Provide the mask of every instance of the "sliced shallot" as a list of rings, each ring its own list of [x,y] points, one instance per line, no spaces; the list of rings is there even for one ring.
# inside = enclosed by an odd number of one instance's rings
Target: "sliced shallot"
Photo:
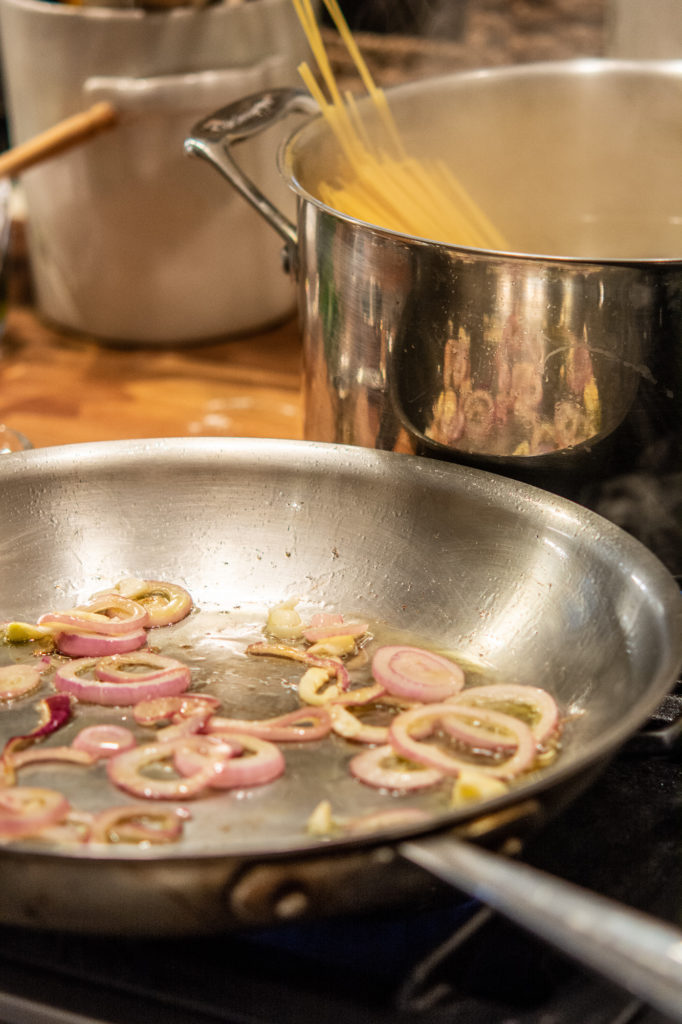
[[[303,634],[305,640],[309,643],[314,644],[334,637],[347,636],[351,637],[355,639],[365,635],[368,631],[368,623],[347,623],[343,622],[343,618],[339,616],[341,621],[325,625],[313,626],[306,628]]]
[[[269,644],[260,642],[249,645],[246,649],[246,653],[251,655],[280,657],[307,664],[311,667],[319,668],[328,671],[329,675],[336,678],[338,686],[344,691],[350,687],[350,679],[347,669],[341,661],[335,658],[319,658],[311,655],[306,651],[283,644]]]
[[[85,752],[94,760],[104,759],[133,748],[136,744],[136,739],[132,731],[123,726],[112,723],[110,724],[97,724],[85,727],[75,737],[71,745],[74,750]]]
[[[215,760],[213,775],[208,784],[212,788],[239,788],[268,783],[282,775],[285,769],[285,760],[279,748],[269,741],[244,733],[235,733],[222,735],[195,737],[196,744],[190,747],[179,745],[174,755],[174,763],[178,771],[189,774],[191,780],[196,772],[200,773],[208,758],[210,762],[214,746],[225,747],[225,742],[238,745],[241,749],[240,754]]]
[[[26,695],[34,691],[40,686],[42,673],[45,667],[36,665],[22,664],[14,664],[0,667],[0,700],[12,700],[18,697]]]
[[[215,779],[219,765],[233,755],[233,748],[227,743],[218,743],[208,746],[207,737],[190,736],[171,742],[146,744],[116,755],[107,762],[107,770],[110,781],[120,789],[136,797],[145,799],[182,800],[199,797]],[[143,770],[155,765],[168,765],[174,763],[177,756],[183,753],[188,755],[197,751],[201,756],[195,759],[192,766],[195,770],[171,779],[154,777],[143,774]]]
[[[131,632],[145,626],[148,620],[148,613],[142,605],[121,595],[108,593],[95,598],[87,605],[61,612],[51,612],[39,617],[38,625],[55,625],[99,634],[114,635]]]
[[[69,811],[69,802],[63,794],[55,790],[38,787],[17,787],[0,790],[0,839],[18,839],[37,835],[45,828],[62,820]]]
[[[331,701],[329,705],[333,731],[338,735],[356,742],[374,744],[384,744],[389,742],[389,726],[377,724],[373,725],[362,720],[362,711],[377,706],[386,711],[404,710],[413,705],[411,701],[403,701],[387,694],[385,689],[380,683],[373,686],[363,687],[349,691]]]
[[[339,613],[323,612],[316,612],[312,617],[309,626],[305,628],[314,628],[332,626],[337,626],[343,623],[344,619],[343,615]]]
[[[168,742],[203,731],[220,703],[219,699],[207,694],[183,694],[179,696],[163,697],[142,701],[134,707],[133,714],[137,724],[150,725],[166,720],[171,723],[158,731],[156,737],[156,742]]]
[[[539,745],[543,743],[559,728],[559,711],[555,699],[544,689],[528,685],[497,683],[492,684],[480,685],[469,687],[453,698],[453,703],[471,706],[488,706],[502,705],[506,713],[515,714],[514,708],[518,707],[520,711],[529,708],[533,717],[529,727]]]
[[[238,733],[246,734],[275,742],[295,742],[319,740],[328,735],[331,730],[332,724],[329,710],[324,707],[302,707],[288,713],[268,719],[258,720],[248,720],[227,718],[214,715],[207,724],[206,729],[207,734]]]
[[[192,597],[186,589],[174,583],[144,579],[124,578],[117,583],[115,589],[118,593],[141,604],[147,612],[147,627],[159,627],[175,623],[185,618],[193,608]]]
[[[386,696],[386,691],[385,687],[377,683],[352,689],[340,694],[335,697],[333,703],[339,706],[360,706],[375,702],[381,699],[383,703]],[[388,698],[389,703],[393,698]]]
[[[11,621],[0,624],[0,637],[2,637],[9,643],[21,644],[39,640],[49,640],[53,638],[55,630],[51,627],[47,625],[41,626],[37,624],[18,621]]]
[[[445,733],[455,741],[475,751],[498,753],[502,754],[513,752],[516,748],[518,742],[516,736],[508,731],[497,727],[488,720],[487,724],[481,720],[481,715],[474,712],[478,705],[459,703],[454,699],[445,702],[459,708],[468,708],[475,713],[471,714],[448,716],[442,718],[440,724]],[[430,727],[425,725],[425,735],[429,735]],[[411,734],[416,738],[421,738],[416,730]]]
[[[388,726],[380,725],[373,725],[362,721],[358,715],[352,710],[352,706],[346,706],[332,702],[329,711],[331,716],[332,728],[336,734],[346,739],[360,743],[375,744],[384,744],[388,742],[389,734]]]
[[[333,819],[331,803],[326,799],[319,802],[310,814],[306,823],[306,830],[310,835],[326,837],[331,835],[337,826],[337,822]]]
[[[444,772],[432,767],[426,767],[420,762],[409,761],[399,756],[391,744],[386,744],[362,752],[351,759],[349,769],[352,775],[360,781],[375,788],[404,791],[427,788],[439,783],[444,777]]]
[[[59,652],[71,657],[101,657],[132,652],[138,650],[147,643],[147,633],[143,628],[129,632],[112,635],[108,635],[91,632],[73,630],[68,632],[60,632],[55,635],[54,641]]]
[[[355,637],[347,635],[335,635],[319,641],[311,645],[307,650],[308,657],[313,656],[317,658],[336,658],[341,659],[355,654],[357,649]]]
[[[191,680],[190,669],[179,661],[150,654],[132,654],[128,655],[115,655],[106,659],[90,658],[78,659],[60,667],[54,676],[54,685],[57,690],[68,693],[84,702],[110,706],[128,706],[152,697],[177,695],[187,689]],[[151,671],[139,673],[125,668],[125,665],[151,665]]]
[[[200,709],[214,711],[220,706],[219,698],[203,693],[185,694],[177,696],[154,698],[139,702],[133,709],[133,715],[137,723],[143,725],[152,725],[164,721],[176,723],[187,717],[196,714]]]
[[[477,770],[504,780],[513,778],[531,766],[536,754],[536,742],[530,730],[520,719],[488,709],[474,708],[446,703],[440,703],[413,708],[396,716],[390,727],[390,741],[396,751],[404,757],[441,770],[447,774],[456,775],[465,767],[471,767],[472,762],[465,757],[445,750],[435,744],[414,737],[411,732],[415,730],[424,738],[426,727],[431,734],[449,718],[460,716],[469,721],[475,721],[491,730],[505,730],[516,738],[516,750],[502,760],[486,763],[476,763]]]
[[[150,844],[156,845],[175,842],[182,836],[184,819],[188,816],[184,810],[176,808],[154,807],[147,803],[110,808],[97,814],[91,823],[89,841],[95,843],[117,844],[121,843]]]
[[[80,750],[70,746],[53,746],[49,747],[30,747],[7,755],[15,770],[31,764],[51,762],[59,762],[89,766],[95,762],[95,757],[84,750]]]
[[[127,578],[80,607],[43,615],[38,624],[12,623],[3,625],[6,640],[52,639],[59,652],[75,660],[63,665],[58,657],[54,685],[59,693],[40,702],[41,724],[30,733],[9,739],[1,755],[0,842],[31,835],[59,843],[171,843],[181,838],[185,808],[154,805],[153,801],[185,801],[214,792],[262,785],[277,779],[285,770],[285,756],[276,744],[320,740],[332,731],[347,739],[371,745],[349,761],[351,775],[367,786],[396,793],[420,790],[451,780],[451,806],[505,794],[508,782],[552,752],[555,745],[541,746],[559,730],[559,714],[555,700],[541,688],[500,684],[465,687],[465,674],[455,661],[425,648],[398,644],[379,647],[372,660],[373,684],[351,689],[350,671],[369,663],[369,646],[356,643],[369,632],[367,622],[346,623],[341,615],[320,613],[305,627],[292,599],[271,610],[266,628],[272,642],[250,644],[246,654],[292,659],[306,667],[297,689],[304,706],[277,717],[255,720],[218,716],[219,698],[203,693],[188,693],[192,672],[183,662],[144,649],[150,628],[176,623],[192,610],[192,599],[184,587],[152,580]],[[47,789],[14,786],[18,767],[54,761],[86,766],[105,760],[109,782],[139,802],[80,817],[61,793]],[[159,726],[153,740],[140,745],[131,729],[106,723],[83,727],[69,746],[35,746],[71,718],[72,697],[95,704],[129,707],[138,726]],[[329,801],[321,801],[307,827],[316,834],[395,828],[431,819],[427,811],[396,807],[344,822],[333,821]],[[37,689],[50,658],[41,664],[0,668],[0,702]],[[387,708],[385,717],[367,717]]]
[[[99,680],[119,683],[157,681],[160,677],[181,671],[189,675],[190,669],[177,659],[156,654],[148,651],[135,653],[129,656],[123,655],[113,655],[99,660],[95,669],[95,674]]]
[[[34,730],[26,734],[12,736],[6,741],[0,760],[0,768],[3,774],[2,782],[6,785],[11,785],[14,777],[14,770],[12,766],[12,757],[16,752],[37,742],[52,734],[68,722],[72,714],[71,702],[69,696],[62,694],[57,694],[45,698],[38,702],[37,707],[40,717],[39,723]]]
[[[375,679],[384,686],[388,692],[397,696],[427,702],[439,702],[458,693],[464,686],[465,678],[464,673],[458,665],[449,659],[425,649],[403,645],[390,645],[379,648],[372,660],[372,673]]]
[[[299,698],[306,704],[312,706],[322,706],[330,703],[342,695],[342,691],[338,684],[329,682],[332,677],[329,670],[317,667],[309,667],[300,679],[297,687]]]

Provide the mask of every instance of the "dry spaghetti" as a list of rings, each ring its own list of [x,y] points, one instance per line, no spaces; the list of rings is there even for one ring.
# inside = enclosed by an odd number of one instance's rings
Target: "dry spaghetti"
[[[407,151],[383,90],[376,85],[339,6],[338,0],[323,1],[355,65],[378,119],[382,132],[372,134],[368,131],[354,97],[348,93],[342,97],[331,66],[310,0],[292,0],[317,66],[318,78],[305,61],[298,69],[304,83],[317,103],[340,148],[343,160],[334,181],[322,180],[315,185],[319,198],[333,209],[368,223],[439,241],[481,248],[504,249],[506,245],[503,237],[442,160],[416,158]]]

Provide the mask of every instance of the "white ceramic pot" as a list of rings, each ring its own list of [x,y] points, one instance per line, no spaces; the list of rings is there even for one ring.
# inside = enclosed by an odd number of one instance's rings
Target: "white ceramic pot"
[[[297,82],[296,64],[306,53],[305,41],[290,0],[255,0],[235,6],[220,3],[204,8],[183,7],[157,12],[48,3],[43,0],[0,0],[0,28],[7,108],[12,142],[19,143],[100,99],[110,99],[121,113],[118,125],[84,144],[23,174],[22,185],[26,201],[29,247],[39,311],[55,323],[111,341],[151,344],[181,344],[256,329],[285,317],[295,306],[292,285],[280,266],[280,244],[260,217],[183,152],[183,142],[189,128],[205,111],[267,86]],[[259,138],[243,143],[244,161],[286,204],[294,202],[276,172],[274,154],[280,140]]]

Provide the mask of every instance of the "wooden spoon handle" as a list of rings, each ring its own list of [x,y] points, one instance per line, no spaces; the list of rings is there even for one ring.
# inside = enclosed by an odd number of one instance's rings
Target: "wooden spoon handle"
[[[27,141],[12,148],[0,155],[0,178],[16,175],[37,163],[52,157],[105,129],[113,126],[117,119],[116,109],[108,102],[98,102],[87,110],[69,117]]]

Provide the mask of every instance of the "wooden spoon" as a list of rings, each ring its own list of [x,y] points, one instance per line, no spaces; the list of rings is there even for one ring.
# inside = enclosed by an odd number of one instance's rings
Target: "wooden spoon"
[[[23,143],[11,148],[0,155],[0,178],[14,176],[37,163],[52,157],[104,130],[113,126],[119,118],[114,107],[109,102],[98,102],[87,110],[69,117]]]

